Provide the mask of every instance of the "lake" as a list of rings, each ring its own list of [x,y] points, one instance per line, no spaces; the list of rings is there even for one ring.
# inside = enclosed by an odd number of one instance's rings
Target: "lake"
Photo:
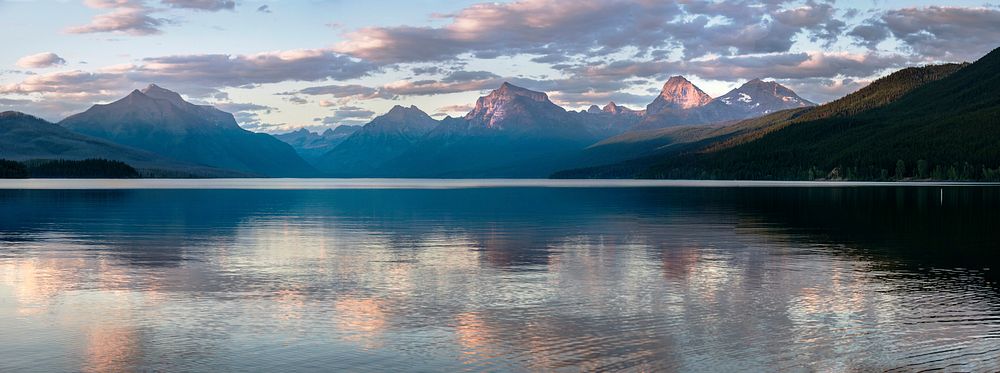
[[[990,185],[493,180],[8,180],[0,181],[0,371],[581,371],[1000,371],[1000,292],[997,285],[1000,256],[1000,188]]]

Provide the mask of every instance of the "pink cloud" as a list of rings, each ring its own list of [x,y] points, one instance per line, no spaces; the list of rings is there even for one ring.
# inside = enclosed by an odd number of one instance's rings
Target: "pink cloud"
[[[16,63],[17,66],[23,68],[45,68],[59,65],[63,65],[67,62],[55,53],[49,52],[35,54],[26,56],[19,59]]]

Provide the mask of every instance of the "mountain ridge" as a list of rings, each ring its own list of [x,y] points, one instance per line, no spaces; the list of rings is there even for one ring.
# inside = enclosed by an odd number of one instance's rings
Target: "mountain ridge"
[[[98,138],[76,133],[58,125],[25,113],[13,111],[0,112],[0,158],[18,161],[49,160],[62,160],[77,161],[89,159],[104,159],[120,161],[142,170],[144,174],[158,176],[185,177],[240,177],[248,175],[230,171],[197,165],[166,158],[156,154],[129,147]]]
[[[664,86],[660,94],[647,106],[643,121],[635,126],[634,130],[649,130],[684,125],[711,124],[742,120],[792,108],[816,106],[815,104],[798,96],[795,92],[774,81],[766,82],[760,79],[753,79],[717,98],[712,98],[688,80],[682,76],[672,76]]]
[[[269,135],[246,131],[237,124],[233,115],[209,106],[194,105],[183,100],[179,94],[161,88],[155,85],[149,85],[145,89],[149,94],[137,89],[121,99],[108,104],[98,104],[81,113],[75,114],[59,122],[61,126],[85,135],[102,138],[119,144],[148,151],[177,160],[247,173],[270,176],[309,176],[315,174],[315,170],[297,155],[292,147]]]
[[[971,178],[991,178],[1000,158],[988,143],[997,127],[995,112],[1000,111],[1000,99],[993,93],[1000,81],[995,71],[1000,71],[1000,48],[972,64],[948,64],[906,68],[892,73],[849,95],[817,107],[786,110],[724,127],[721,133],[680,144],[680,150],[665,151],[611,165],[557,172],[554,177],[590,177],[600,175],[620,177],[765,179],[790,179],[843,178],[869,180],[909,178],[960,178],[964,174]],[[974,150],[970,151],[956,149],[956,143]],[[956,177],[946,175],[954,168]],[[904,173],[896,176],[898,168]]]

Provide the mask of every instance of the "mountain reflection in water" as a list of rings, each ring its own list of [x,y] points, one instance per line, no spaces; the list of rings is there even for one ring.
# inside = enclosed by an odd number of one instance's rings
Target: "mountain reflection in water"
[[[292,190],[0,190],[0,371],[240,370],[363,371],[420,370],[654,370],[687,371],[781,370],[1000,370],[1000,307],[994,270],[1000,238],[1000,188],[946,187],[943,202],[938,187],[788,188],[536,188]]]

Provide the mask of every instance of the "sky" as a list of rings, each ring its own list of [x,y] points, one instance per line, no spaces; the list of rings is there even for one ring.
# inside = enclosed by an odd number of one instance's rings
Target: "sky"
[[[501,2],[421,0],[396,1],[316,0],[0,0],[0,32],[6,36],[0,54],[0,110],[17,110],[55,121],[99,103],[109,103],[151,83],[179,92],[194,103],[211,104],[234,114],[241,126],[254,131],[280,133],[302,128],[319,131],[339,125],[362,124],[396,105],[415,105],[437,118],[464,115],[480,96],[506,82],[547,93],[554,102],[572,110],[613,102],[639,109],[650,103],[669,76],[683,75],[715,98],[753,78],[777,81],[817,104],[836,99],[900,68],[946,62],[972,62],[1000,45],[1000,2],[965,0],[937,1],[866,0],[528,0]]]

